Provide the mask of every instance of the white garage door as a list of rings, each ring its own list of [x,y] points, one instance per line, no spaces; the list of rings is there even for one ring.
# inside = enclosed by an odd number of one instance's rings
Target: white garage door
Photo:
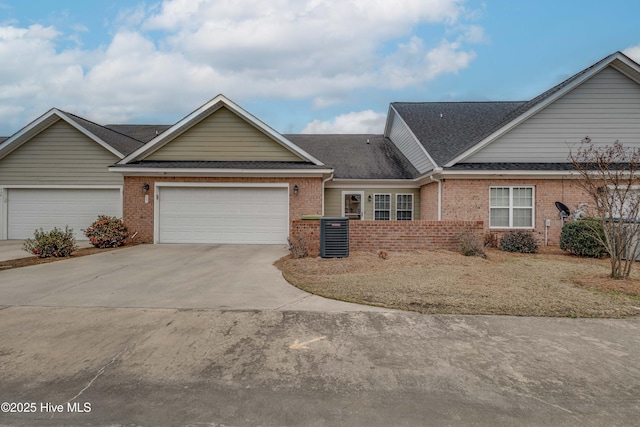
[[[288,189],[284,187],[275,188],[267,187],[252,188],[236,187],[162,187],[159,192],[158,239],[159,243],[213,243],[242,244],[277,244],[286,243],[288,234]]]
[[[119,189],[8,189],[7,208],[8,216],[7,221],[8,239],[22,239],[33,237],[34,230],[42,228],[47,232],[55,227],[62,229],[67,225],[73,229],[75,238],[79,240],[87,240],[82,231],[97,219],[97,215],[122,216],[122,205]]]

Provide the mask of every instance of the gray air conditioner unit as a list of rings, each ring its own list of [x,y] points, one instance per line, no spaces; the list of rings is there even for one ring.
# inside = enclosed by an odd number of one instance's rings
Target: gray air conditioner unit
[[[326,217],[320,219],[320,256],[323,258],[343,258],[349,256],[349,220],[345,217]]]

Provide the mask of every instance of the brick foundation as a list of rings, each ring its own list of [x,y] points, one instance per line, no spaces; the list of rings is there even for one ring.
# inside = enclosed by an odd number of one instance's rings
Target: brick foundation
[[[350,251],[375,251],[380,250],[403,251],[414,250],[457,249],[458,243],[458,236],[461,230],[467,230],[482,235],[484,228],[483,221],[349,221]],[[319,255],[320,231],[320,220],[294,220],[292,225],[290,234],[292,238],[305,237],[312,256]]]

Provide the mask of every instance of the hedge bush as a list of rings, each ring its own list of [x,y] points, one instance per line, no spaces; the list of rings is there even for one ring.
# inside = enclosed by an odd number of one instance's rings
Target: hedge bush
[[[45,232],[42,228],[35,230],[33,239],[27,239],[23,246],[23,250],[43,258],[52,257],[66,257],[70,256],[72,252],[78,249],[73,233],[73,230],[66,226],[64,231],[54,227],[50,232]]]
[[[607,254],[607,250],[603,243],[606,239],[602,224],[598,219],[586,218],[581,220],[566,223],[562,229],[560,240],[560,248],[578,256],[598,258]]]
[[[538,250],[538,245],[532,233],[524,230],[516,230],[505,233],[500,240],[500,247],[501,251],[527,253],[536,253]]]
[[[126,243],[126,239],[130,236],[127,228],[121,219],[102,215],[84,231],[85,236],[89,238],[90,242],[97,248],[105,248],[122,246]]]

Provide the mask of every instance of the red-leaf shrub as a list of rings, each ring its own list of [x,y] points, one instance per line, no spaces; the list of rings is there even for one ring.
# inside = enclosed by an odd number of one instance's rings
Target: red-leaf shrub
[[[112,217],[102,215],[84,231],[85,236],[88,237],[91,243],[98,248],[118,247],[124,245],[129,235],[128,229],[120,218]]]

